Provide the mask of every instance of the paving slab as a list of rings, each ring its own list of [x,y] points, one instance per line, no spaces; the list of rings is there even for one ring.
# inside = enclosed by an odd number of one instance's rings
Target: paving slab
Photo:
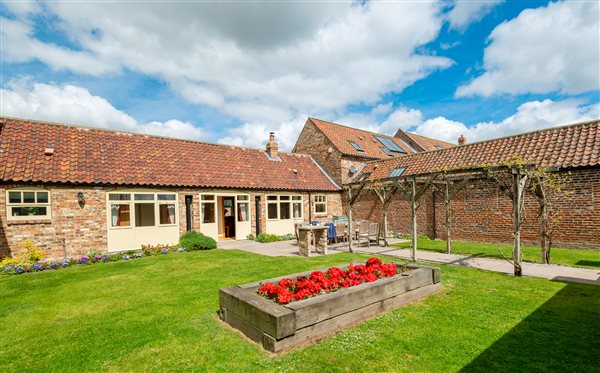
[[[556,281],[573,282],[600,285],[600,270],[523,262],[522,266],[524,276],[545,278]],[[478,257],[473,257],[455,254],[447,254],[421,250],[417,250],[417,260],[421,262],[454,265],[509,274],[513,274],[513,265],[504,260]],[[267,256],[300,256],[296,240],[267,243],[260,243],[249,240],[240,240],[236,241],[218,241],[218,249],[237,249]],[[411,259],[409,249],[402,249],[391,247],[372,246],[368,247],[354,245],[354,252],[373,255],[383,255],[407,260]],[[331,254],[348,251],[347,242],[328,245],[328,254]],[[388,242],[392,244],[409,241],[399,239],[392,239]]]

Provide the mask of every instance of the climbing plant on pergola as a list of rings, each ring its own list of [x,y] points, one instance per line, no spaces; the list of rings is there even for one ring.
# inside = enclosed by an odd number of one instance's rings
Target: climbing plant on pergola
[[[344,186],[345,195],[348,206],[349,232],[353,232],[352,207],[362,192],[370,191],[376,194],[382,204],[384,233],[387,246],[387,220],[388,208],[393,196],[398,193],[402,195],[409,201],[411,208],[412,227],[411,238],[411,257],[412,261],[417,261],[417,211],[419,207],[419,202],[428,190],[442,192],[444,197],[446,225],[446,252],[451,254],[451,202],[455,197],[472,179],[484,179],[491,180],[512,202],[513,240],[513,257],[512,261],[515,276],[522,276],[521,257],[521,227],[523,220],[523,199],[528,183],[536,183],[538,192],[544,186],[543,181],[548,170],[536,167],[532,164],[515,159],[500,165],[472,167],[462,167],[450,170],[441,170],[418,174],[408,174],[370,180],[368,174],[363,174],[359,179]],[[545,211],[547,204],[547,193],[537,192],[536,196],[541,206],[541,211]],[[543,235],[547,228],[547,220],[543,215],[541,221]],[[352,239],[348,239],[349,252],[353,252],[353,247]]]

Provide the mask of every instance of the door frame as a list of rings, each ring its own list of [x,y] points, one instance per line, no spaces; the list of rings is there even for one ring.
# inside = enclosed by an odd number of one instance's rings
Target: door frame
[[[201,211],[202,195],[215,195],[215,212],[216,236],[210,236],[218,241],[219,239],[219,231],[218,224],[224,220],[221,207],[219,203],[219,197],[233,197],[234,204],[235,234],[236,240],[241,239],[245,239],[245,236],[240,235],[240,231],[245,231],[240,227],[241,223],[247,223],[250,227],[247,233],[251,234],[251,216],[252,207],[250,201],[251,193],[242,191],[238,192],[222,192],[203,192],[199,193],[199,201],[200,213]],[[238,221],[238,203],[243,203],[248,203],[248,218],[246,222],[242,222]],[[241,195],[249,196],[247,200],[241,201],[237,197]],[[202,227],[202,216],[200,216],[200,232],[204,233]]]

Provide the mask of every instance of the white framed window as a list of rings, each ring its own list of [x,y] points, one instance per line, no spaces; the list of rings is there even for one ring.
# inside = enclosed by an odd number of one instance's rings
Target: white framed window
[[[215,223],[216,199],[214,194],[201,194],[201,222],[204,224],[208,224]]]
[[[51,218],[50,192],[47,190],[31,188],[20,188],[6,191],[7,220],[43,220]]]
[[[109,226],[112,229],[139,227],[170,226],[177,225],[177,194],[165,192],[108,192],[108,205],[110,213]]]
[[[249,195],[237,195],[237,221],[240,222],[245,222],[249,221],[250,217],[250,215]]]
[[[267,195],[267,220],[279,220],[302,219],[302,196],[298,195]]]
[[[315,195],[314,198],[314,209],[316,214],[326,214],[327,212],[327,196],[325,195]]]

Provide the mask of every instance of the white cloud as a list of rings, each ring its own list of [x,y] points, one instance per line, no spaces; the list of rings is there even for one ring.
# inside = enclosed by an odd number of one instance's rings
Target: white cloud
[[[600,49],[599,3],[595,1],[572,1],[552,3],[545,7],[524,10],[519,16],[496,27],[489,36],[490,44],[484,51],[484,73],[469,83],[458,88],[456,96],[478,95],[488,96],[500,93],[518,94],[531,92],[535,93],[560,92],[571,94],[600,89]]]
[[[95,75],[118,74],[125,69],[161,78],[188,101],[212,107],[245,123],[262,123],[271,126],[294,121],[300,113],[343,112],[349,104],[363,103],[369,105],[377,103],[383,94],[400,91],[433,71],[447,67],[452,63],[449,59],[417,52],[419,48],[436,38],[443,21],[442,4],[431,2],[369,2],[363,5],[350,2],[272,2],[268,3],[240,2],[228,3],[185,2],[174,5],[164,2],[139,3],[135,2],[48,2],[37,8],[15,11],[15,19],[2,18],[3,59],[6,63],[39,60],[54,68]],[[57,18],[52,26],[63,33],[77,49],[72,49],[36,39],[34,22],[40,15]]]
[[[456,144],[458,137],[462,134],[467,137],[469,142],[477,141],[547,128],[554,126],[568,124],[600,118],[600,104],[584,105],[580,100],[569,100],[555,101],[547,99],[542,101],[530,101],[519,106],[516,113],[499,122],[481,122],[468,127],[463,123],[450,120],[444,117],[438,117],[425,121],[414,130],[417,134],[435,138]]]
[[[386,120],[381,123],[380,129],[383,133],[390,134],[394,134],[399,129],[407,130],[412,127],[419,125],[423,122],[423,116],[420,110],[412,109],[401,107],[393,112]]]
[[[103,128],[189,139],[202,139],[206,134],[199,128],[189,123],[173,119],[165,122],[138,123],[135,119],[111,105],[108,101],[101,97],[92,95],[87,89],[72,85],[56,85],[33,83],[28,79],[22,79],[9,82],[6,89],[0,89],[0,114],[4,116],[10,116],[92,126]]]
[[[497,5],[503,2],[503,0],[480,0],[476,1],[468,0],[457,0],[453,8],[448,12],[447,17],[448,21],[450,24],[450,28],[455,29],[462,30],[466,29],[468,25],[480,20]]]

